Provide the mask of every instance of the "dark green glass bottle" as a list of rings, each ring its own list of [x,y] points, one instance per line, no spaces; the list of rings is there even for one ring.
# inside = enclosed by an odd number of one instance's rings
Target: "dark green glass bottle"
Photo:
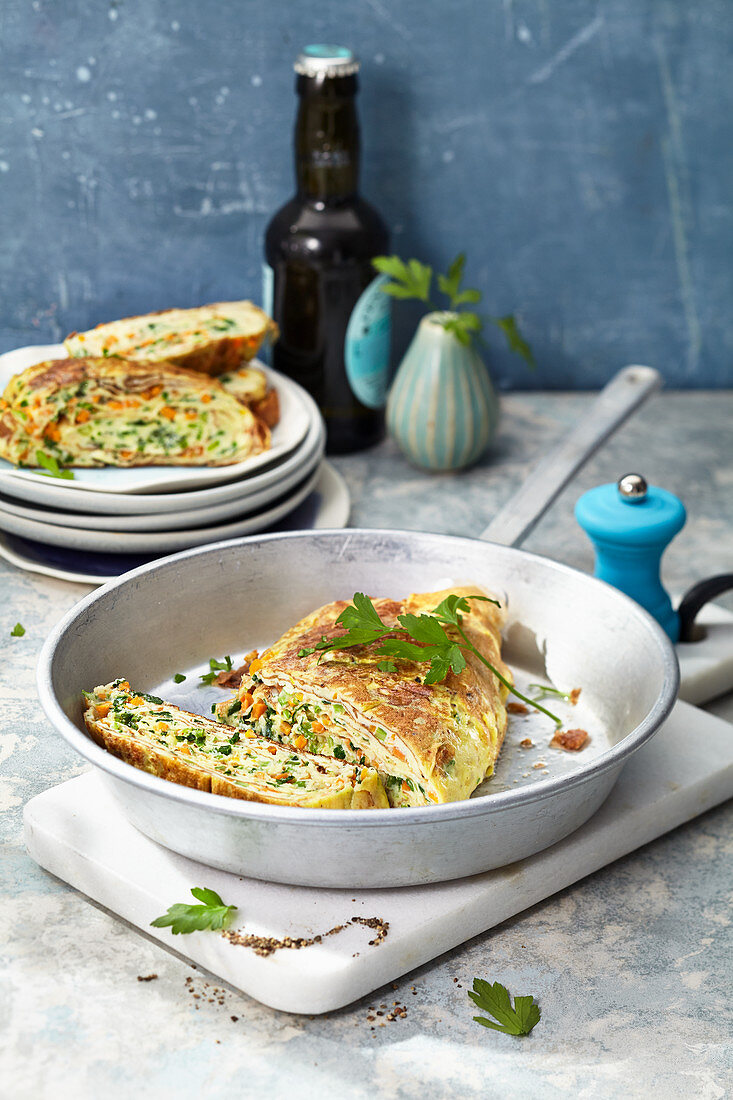
[[[355,451],[376,443],[384,435],[384,403],[389,372],[390,302],[378,289],[385,277],[376,278],[371,259],[388,251],[388,229],[377,211],[358,195],[360,142],[356,104],[358,61],[349,49],[331,46],[309,46],[300,55],[295,65],[299,107],[295,130],[296,195],[272,217],[265,237],[264,306],[279,326],[281,336],[272,349],[272,366],[302,384],[317,401],[327,425],[327,449],[332,453]]]

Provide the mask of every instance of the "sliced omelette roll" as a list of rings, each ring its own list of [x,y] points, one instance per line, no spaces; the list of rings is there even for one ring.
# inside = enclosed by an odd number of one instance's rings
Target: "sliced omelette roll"
[[[280,407],[277,391],[273,388],[268,388],[267,378],[262,370],[256,367],[245,366],[233,371],[229,371],[221,375],[217,379],[227,391],[252,410],[252,412],[270,428],[275,427],[280,418]]]
[[[87,728],[96,742],[132,766],[184,786],[246,800],[285,806],[344,809],[363,809],[389,806],[384,789],[375,770],[294,751],[256,736],[251,730],[235,730],[182,710],[154,696],[133,692],[127,681],[120,679],[86,693],[84,717]]]
[[[161,360],[211,375],[235,368],[243,361],[253,358],[266,338],[274,339],[278,329],[264,311],[249,301],[236,301],[211,304],[191,309],[172,309],[98,325],[94,329],[81,333],[73,332],[64,340],[69,356],[80,357],[113,355],[131,359]]]
[[[35,364],[11,379],[0,403],[0,456],[16,464],[38,466],[37,451],[54,456],[61,466],[97,467],[108,465],[127,467],[152,465],[219,466],[237,462],[270,448],[270,433],[266,425],[215,380],[164,362],[134,362],[111,356],[107,358],[62,359]]]
[[[228,724],[248,723],[263,736],[314,753],[323,753],[378,769],[393,806],[412,806],[466,799],[493,770],[506,731],[505,686],[473,654],[466,654],[467,666],[459,676],[450,671],[444,681],[430,685],[423,683],[428,664],[397,659],[397,672],[378,668],[384,661],[371,646],[315,652],[299,657],[300,652],[343,633],[335,623],[347,604],[338,600],[319,609],[292,627],[248,669],[234,700],[217,706],[219,720]],[[502,612],[492,603],[473,601],[462,623],[466,634],[478,651],[511,682],[511,674],[500,655]],[[399,632],[398,615],[428,613],[450,593],[446,592],[411,595],[406,600],[373,599],[379,618]],[[471,595],[477,589],[452,589],[457,595]]]

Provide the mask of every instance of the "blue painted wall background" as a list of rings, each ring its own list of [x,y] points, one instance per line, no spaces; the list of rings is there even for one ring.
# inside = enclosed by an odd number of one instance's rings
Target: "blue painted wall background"
[[[383,212],[392,228],[395,250],[442,266],[461,248],[467,249],[469,279],[483,289],[491,313],[516,312],[540,364],[534,376],[493,337],[492,370],[503,387],[596,387],[627,361],[659,365],[672,386],[733,384],[731,144],[733,7],[728,0],[691,4],[686,0],[265,0],[34,0],[3,0],[0,10],[0,349],[55,340],[101,321],[160,308],[260,294],[261,241],[266,221],[291,192],[291,131],[295,107],[291,64],[301,44],[328,39],[351,45],[363,59],[361,106],[364,142],[363,191]],[[401,312],[396,351],[404,346],[413,317]]]

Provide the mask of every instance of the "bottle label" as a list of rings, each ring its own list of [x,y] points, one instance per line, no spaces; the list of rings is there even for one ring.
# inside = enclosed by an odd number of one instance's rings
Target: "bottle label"
[[[346,332],[344,357],[347,377],[354,394],[362,404],[374,409],[385,406],[389,375],[391,324],[391,301],[388,295],[381,292],[380,287],[389,281],[389,275],[379,275],[369,285],[360,296],[351,314]]]

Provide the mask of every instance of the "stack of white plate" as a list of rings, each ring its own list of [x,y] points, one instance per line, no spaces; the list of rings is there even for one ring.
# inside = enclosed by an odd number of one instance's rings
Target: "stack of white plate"
[[[272,449],[239,463],[221,467],[157,467],[89,469],[75,468],[69,480],[14,467],[0,458],[0,555],[24,568],[74,580],[99,583],[152,558],[202,544],[268,530],[319,527],[344,527],[348,519],[349,497],[343,480],[324,459],[325,429],[317,406],[302,387],[257,362],[279,394],[280,420],[272,432]],[[62,344],[22,348],[0,356],[0,394],[14,374],[40,361],[66,357]]]

